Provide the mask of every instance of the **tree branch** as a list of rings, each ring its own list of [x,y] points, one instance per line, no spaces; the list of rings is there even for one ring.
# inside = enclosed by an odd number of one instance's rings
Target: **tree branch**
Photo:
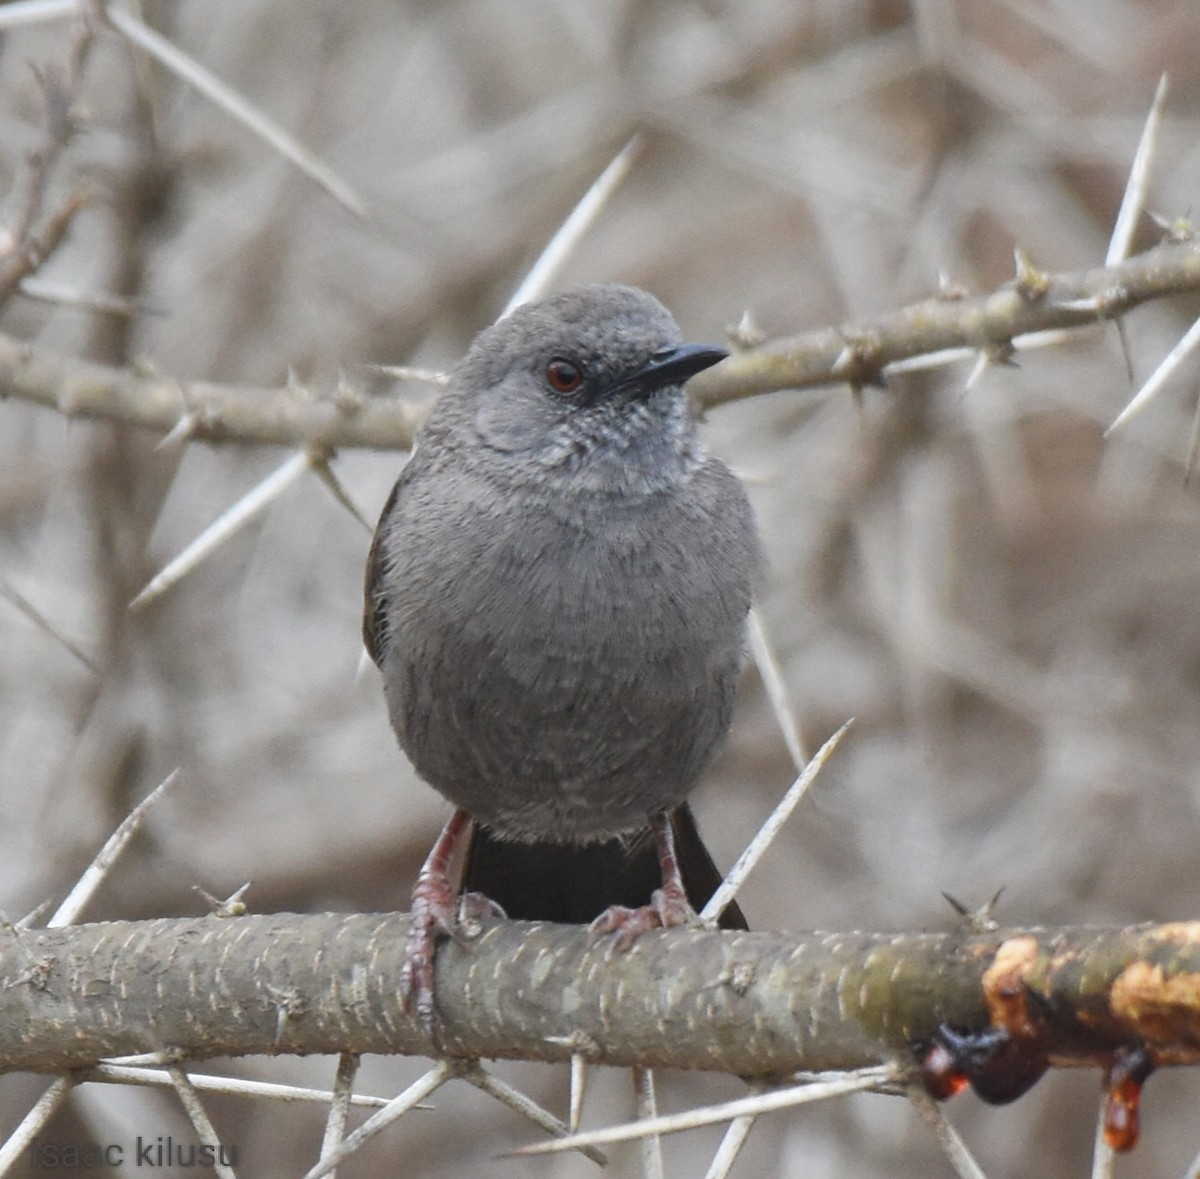
[[[1116,318],[1139,304],[1200,288],[1200,247],[1183,226],[1173,240],[1122,263],[1075,274],[1044,275],[1025,264],[1017,280],[983,296],[931,298],[859,326],[822,329],[769,342],[739,353],[695,379],[689,387],[699,409],[781,389],[880,382],[889,363],[955,348],[1002,352],[1018,336],[1044,330],[1077,328]],[[74,360],[0,334],[0,399],[11,397],[46,405],[66,415],[114,419],[166,433],[186,418],[190,436],[209,442],[265,443],[322,450],[354,447],[391,450],[409,448],[424,411],[397,398],[368,398],[344,387],[324,398],[299,385],[273,389],[195,383]]]
[[[76,121],[72,107],[78,93],[94,37],[94,6],[84,5],[72,28],[65,66],[46,66],[38,73],[44,104],[43,136],[26,157],[13,182],[5,211],[5,225],[0,238],[0,305],[4,305],[25,276],[33,274],[60,243],[85,198],[78,194],[63,202],[39,231],[36,227],[55,164],[76,130]]]
[[[1040,331],[1081,327],[1116,319],[1141,303],[1200,288],[1200,248],[1187,227],[1180,227],[1175,239],[1124,262],[1075,274],[1046,274],[1020,262],[1018,279],[988,294],[968,297],[950,296],[928,299],[860,326],[822,329],[767,343],[734,356],[688,384],[699,407],[703,408],[779,389],[812,387],[841,382],[862,385],[879,382],[887,364],[956,347],[984,351],[1007,348],[1018,336]]]
[[[395,399],[367,399],[347,392],[320,400],[304,387],[267,388],[189,383],[143,371],[106,366],[69,358],[0,334],[0,400],[11,397],[46,405],[69,417],[109,418],[167,434],[186,418],[188,436],[210,442],[266,443],[323,450],[345,447],[408,449],[422,414],[418,408]]]
[[[645,934],[628,953],[615,954],[581,928],[500,921],[471,942],[445,944],[437,960],[445,1050],[464,1057],[566,1060],[575,1052],[609,1065],[715,1070],[742,1076],[780,1076],[799,1070],[852,1069],[907,1055],[945,1025],[963,1031],[1000,1030],[1030,1059],[1057,1065],[1109,1063],[1119,1047],[1147,1047],[1158,1064],[1200,1063],[1200,923],[1095,930],[958,932],[941,934],[751,934],[691,929]],[[429,1054],[418,1024],[400,1009],[396,991],[407,923],[406,915],[278,915],[120,922],[0,933],[0,1071],[58,1072],[87,1067],[104,1057],[169,1050],[189,1059],[242,1054],[363,1053]]]

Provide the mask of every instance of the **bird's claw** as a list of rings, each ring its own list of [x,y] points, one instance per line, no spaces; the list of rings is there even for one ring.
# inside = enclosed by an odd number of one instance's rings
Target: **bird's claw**
[[[650,905],[634,908],[618,905],[610,906],[593,921],[589,928],[589,936],[593,941],[606,934],[616,934],[609,953],[619,953],[627,951],[641,934],[654,929],[669,929],[693,923],[698,918],[681,889],[665,886],[653,892]]]
[[[438,937],[446,936],[461,944],[480,935],[483,926],[498,918],[506,918],[503,909],[481,893],[473,892],[457,897],[444,881],[421,879],[414,890],[400,979],[399,993],[403,1009],[414,1015],[429,1038],[439,1047],[440,1023],[435,1003],[434,964]]]

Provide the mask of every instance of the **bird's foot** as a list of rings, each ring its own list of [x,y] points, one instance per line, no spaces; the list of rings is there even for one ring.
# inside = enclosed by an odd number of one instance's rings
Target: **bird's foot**
[[[478,937],[492,920],[507,917],[502,908],[481,893],[473,892],[456,897],[446,881],[422,878],[414,889],[400,981],[400,998],[404,1010],[412,1012],[430,1039],[439,1047],[440,1025],[436,1009],[434,979],[434,961],[438,936],[448,936],[460,944]]]
[[[591,923],[589,934],[593,940],[607,934],[617,934],[610,950],[617,953],[627,951],[642,933],[655,929],[666,929],[694,923],[697,918],[682,889],[667,884],[653,892],[650,905],[633,908],[617,905],[611,906]]]
[[[444,878],[430,878],[423,875],[414,889],[399,985],[399,994],[403,1009],[415,1015],[423,1030],[436,1044],[438,1040],[438,1024],[434,991],[434,957],[438,935],[455,936],[457,915],[454,892]]]
[[[399,985],[399,995],[403,1009],[415,1015],[420,1025],[436,1047],[440,1049],[440,1025],[436,1007],[434,980],[434,960],[438,935],[449,936],[460,942],[479,936],[486,921],[497,915],[504,917],[503,911],[480,893],[468,893],[458,900],[448,878],[448,870],[457,846],[472,822],[470,814],[460,807],[450,817],[426,859],[414,889]]]

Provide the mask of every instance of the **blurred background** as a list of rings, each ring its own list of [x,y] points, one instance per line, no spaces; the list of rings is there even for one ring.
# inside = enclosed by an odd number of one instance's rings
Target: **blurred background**
[[[1170,219],[1194,210],[1200,190],[1200,7],[1191,0],[594,0],[318,2],[182,0],[142,5],[145,19],[302,141],[364,198],[370,218],[358,220],[241,126],[109,30],[97,36],[77,103],[88,120],[52,177],[50,205],[85,186],[98,194],[40,278],[134,301],[130,317],[15,299],[0,329],[64,353],[189,379],[271,386],[294,376],[323,398],[344,378],[371,395],[428,399],[428,388],[394,385],[370,364],[448,367],[503,304],[579,195],[636,130],[644,150],[557,285],[614,280],[649,288],[674,311],[688,339],[720,341],[747,309],[768,335],[861,321],[936,291],[939,273],[972,292],[1005,282],[1018,244],[1046,270],[1100,265],[1159,74],[1171,80],[1148,205]],[[748,482],[770,559],[762,609],[810,752],[850,715],[858,723],[743,895],[757,928],[921,930],[953,926],[942,889],[974,907],[1005,887],[997,915],[1004,924],[1118,923],[1200,917],[1200,489],[1184,475],[1198,369],[1188,366],[1136,421],[1106,440],[1101,432],[1200,310],[1198,298],[1138,310],[1125,321],[1133,378],[1111,324],[989,370],[967,391],[968,363],[893,379],[886,390],[775,393],[712,411],[706,437]],[[196,913],[252,878],[251,910],[406,909],[411,881],[447,810],[397,752],[374,669],[360,670],[361,581],[369,533],[310,476],[150,608],[131,615],[128,601],[211,521],[289,457],[282,449],[159,443],[157,435],[9,401],[0,413],[0,906],[10,920],[63,893],[122,815],[176,765],[183,771],[88,915],[94,919]],[[904,1101],[869,1096],[760,1120],[735,1175],[950,1175],[950,1168]],[[585,1159],[496,1160],[537,1133],[479,1092],[451,1086],[342,1169],[342,1175],[583,1176]],[[1051,1075],[1017,1105],[995,1110],[960,1096],[949,1111],[990,1176],[1086,1175],[1100,1086],[1096,1072]],[[695,799],[701,827],[727,867],[794,776],[756,672],[746,672],[731,744]],[[7,190],[42,131],[37,69],[65,60],[69,20],[7,28],[0,36],[0,175]],[[210,1112],[252,1176],[301,1175],[320,1145],[321,1112],[222,1100]],[[87,1085],[45,1135],[47,1141],[131,1141],[136,1133],[193,1137],[173,1097]],[[1160,1073],[1148,1084],[1143,1142],[1117,1175],[1180,1176],[1195,1153],[1196,1076]],[[342,452],[334,469],[372,522],[404,460],[398,452]],[[742,1094],[732,1078],[674,1075],[662,1083],[663,1110]],[[230,1062],[237,1074],[328,1086],[332,1060]],[[587,1125],[632,1111],[629,1077],[600,1071],[591,1080]],[[719,1136],[713,1129],[666,1142],[668,1175],[703,1174]],[[566,1069],[505,1065],[500,1073],[565,1112]],[[424,1070],[421,1060],[368,1059],[359,1087],[389,1096]],[[46,1082],[15,1076],[0,1081],[0,1132],[15,1126]],[[90,667],[28,617],[31,604],[87,656]],[[616,1149],[608,1174],[640,1174],[637,1148]],[[1135,249],[1160,236],[1144,217]]]

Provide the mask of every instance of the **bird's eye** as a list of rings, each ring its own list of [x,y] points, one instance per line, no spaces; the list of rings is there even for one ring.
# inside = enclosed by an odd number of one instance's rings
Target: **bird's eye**
[[[572,361],[561,358],[554,358],[548,364],[546,370],[546,379],[552,388],[561,393],[570,393],[575,391],[583,384],[583,375],[581,369]]]

